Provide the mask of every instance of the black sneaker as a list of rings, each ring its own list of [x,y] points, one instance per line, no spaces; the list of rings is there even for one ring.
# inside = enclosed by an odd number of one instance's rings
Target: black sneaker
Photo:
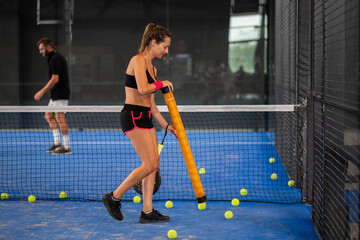
[[[119,221],[123,220],[123,216],[120,210],[121,206],[121,205],[120,201],[116,201],[112,200],[113,192],[105,194],[102,197],[102,201],[108,212],[113,218]]]
[[[163,222],[167,222],[171,219],[170,218],[169,216],[165,216],[159,213],[157,210],[153,209],[151,213],[147,214],[146,214],[142,211],[141,210],[141,215],[139,221],[141,223],[150,223]]]
[[[70,148],[66,148],[63,146],[61,146],[52,151],[53,156],[54,155],[67,154],[72,154],[72,152]]]
[[[54,144],[49,148],[46,150],[46,152],[51,153],[57,148],[61,147],[62,146],[61,142],[60,144]]]

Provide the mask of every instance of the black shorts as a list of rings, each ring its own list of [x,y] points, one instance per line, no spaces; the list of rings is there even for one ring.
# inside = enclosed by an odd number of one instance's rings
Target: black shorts
[[[150,129],[154,128],[154,127],[151,114],[152,110],[148,107],[139,106],[135,105],[125,104],[121,112],[120,117],[120,123],[124,134],[133,130],[136,128],[145,129]]]

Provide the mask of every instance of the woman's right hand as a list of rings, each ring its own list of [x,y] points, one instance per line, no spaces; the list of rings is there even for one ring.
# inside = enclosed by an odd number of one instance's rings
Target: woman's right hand
[[[164,87],[169,87],[169,89],[172,93],[173,89],[173,85],[170,81],[166,80],[164,80],[163,82],[162,80],[163,86]]]

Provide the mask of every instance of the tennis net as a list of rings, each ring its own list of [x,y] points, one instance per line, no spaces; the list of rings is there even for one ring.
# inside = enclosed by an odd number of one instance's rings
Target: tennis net
[[[69,200],[100,200],[102,194],[114,190],[134,168],[140,166],[141,161],[134,149],[130,140],[122,134],[119,118],[122,106],[73,106],[63,107],[27,106],[1,106],[0,111],[0,192],[6,192],[10,199],[25,199],[30,195],[35,195],[37,199],[54,200],[59,198],[59,193],[65,191]],[[195,161],[198,169],[205,168],[205,174],[199,174],[208,200],[229,200],[236,198],[245,201],[253,201],[287,203],[301,202],[301,189],[296,187],[298,179],[297,158],[297,145],[299,138],[297,127],[297,105],[241,105],[192,106],[184,105],[178,107]],[[163,149],[160,156],[161,186],[159,190],[154,196],[154,200],[196,200],[191,182],[178,141],[172,134],[168,134],[165,140]],[[44,151],[53,144],[53,135],[44,117],[44,112],[66,112],[66,120],[69,128],[70,146],[73,154],[65,155],[54,155]],[[171,124],[171,119],[166,106],[157,106],[166,120]],[[154,120],[158,141],[162,140],[164,130]],[[132,189],[124,195],[123,200],[131,200],[137,193]],[[247,189],[247,196],[240,195],[240,189]],[[295,181],[295,187],[289,187],[289,180]]]

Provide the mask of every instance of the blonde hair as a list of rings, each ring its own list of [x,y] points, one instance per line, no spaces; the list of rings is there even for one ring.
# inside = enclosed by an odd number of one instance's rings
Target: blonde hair
[[[155,39],[157,44],[164,42],[166,37],[171,37],[170,32],[165,28],[159,25],[157,25],[153,23],[149,23],[146,27],[144,32],[139,50],[139,53],[143,53],[150,44],[150,42],[154,39]]]

